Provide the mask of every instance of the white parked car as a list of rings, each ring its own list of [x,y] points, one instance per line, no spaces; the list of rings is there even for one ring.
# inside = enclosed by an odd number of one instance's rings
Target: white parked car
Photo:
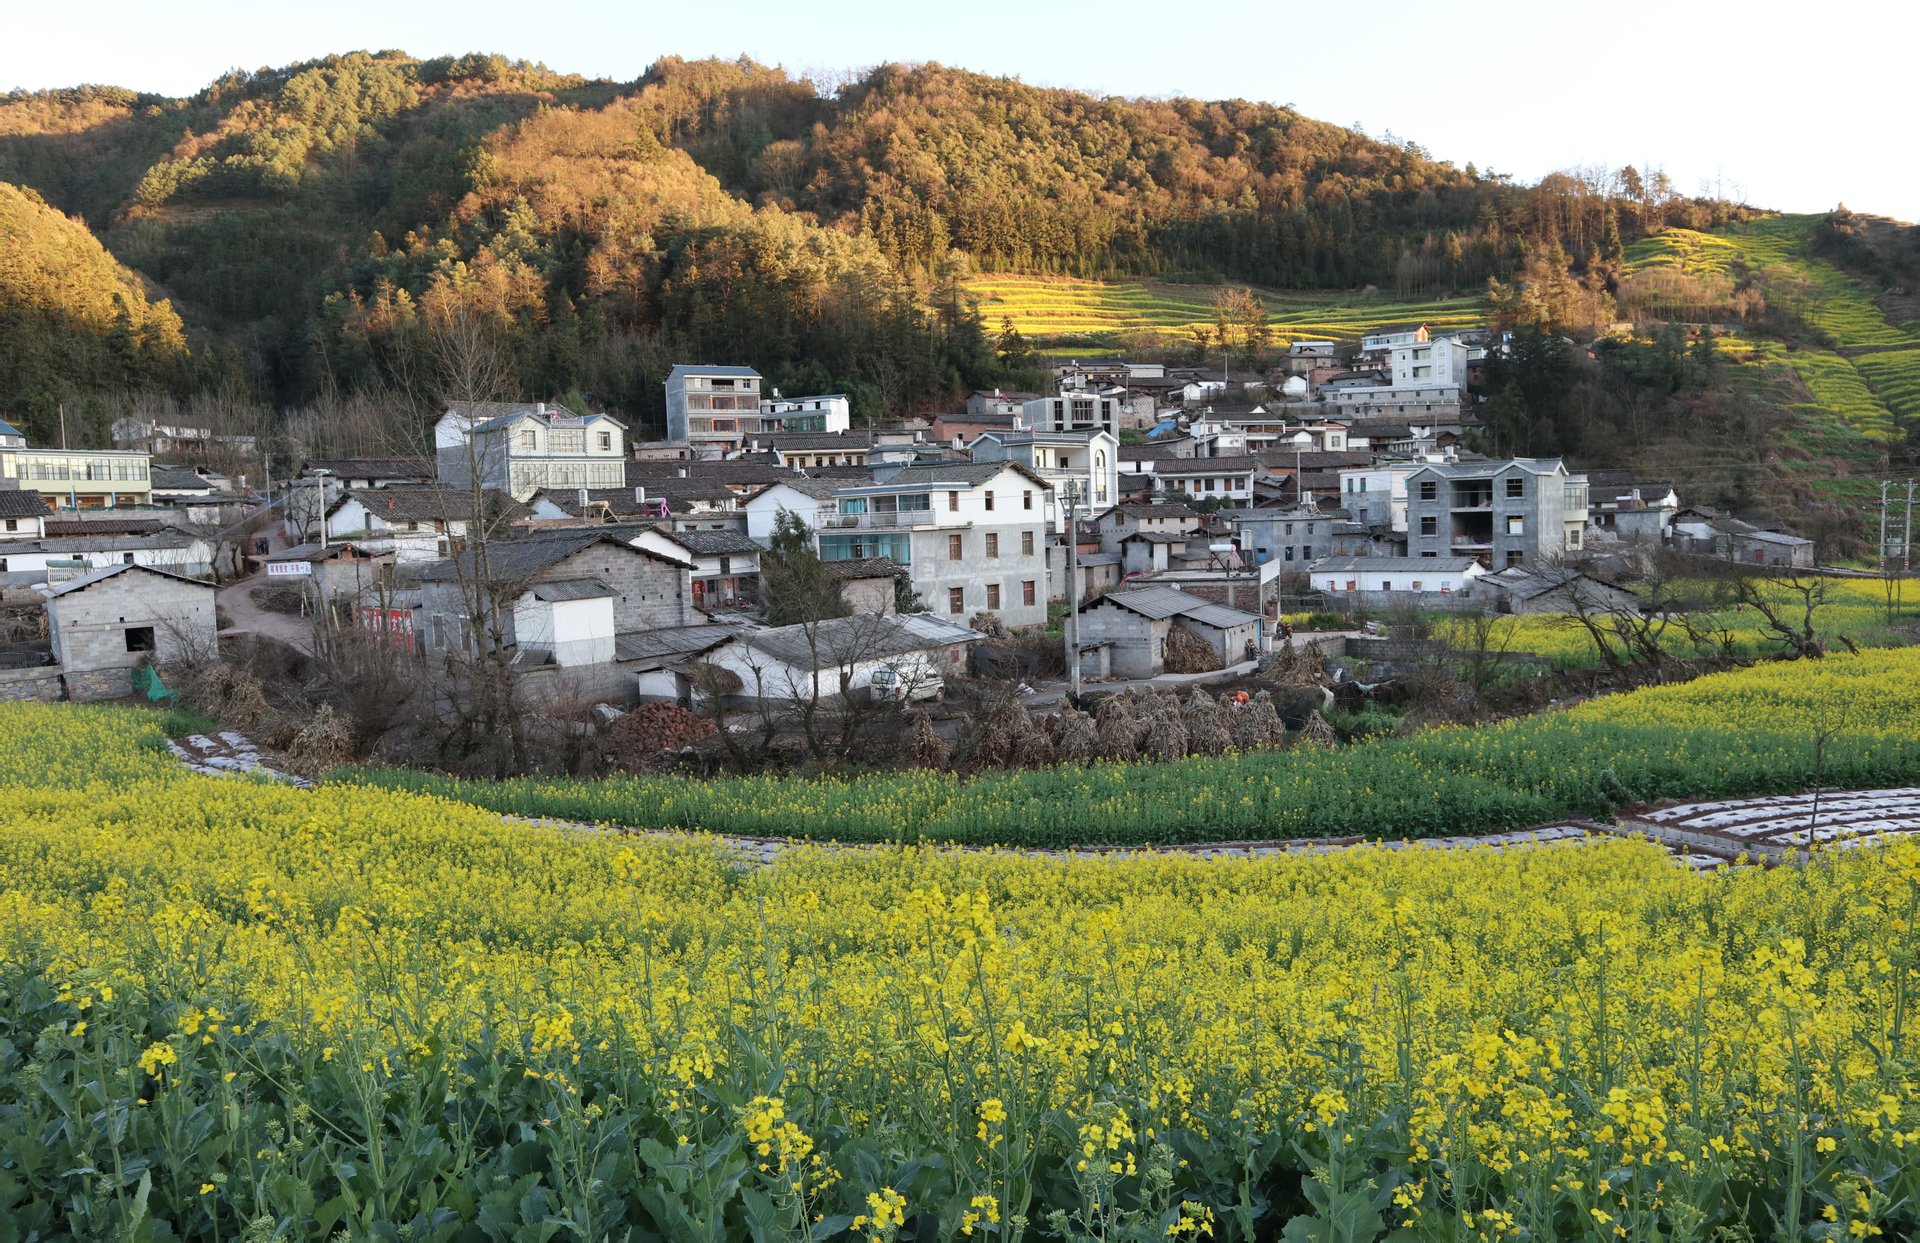
[[[927,667],[904,667],[897,665],[887,665],[873,670],[868,683],[872,701],[906,703],[940,698],[944,693],[944,679],[940,673]]]

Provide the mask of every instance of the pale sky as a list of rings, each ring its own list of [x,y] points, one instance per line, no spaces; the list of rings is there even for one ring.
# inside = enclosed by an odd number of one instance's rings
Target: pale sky
[[[1135,2],[843,0],[668,3],[644,0],[481,0],[445,5],[339,0],[317,5],[257,0],[0,0],[0,90],[108,83],[173,95],[190,94],[229,68],[275,66],[343,50],[399,48],[420,57],[480,50],[543,62],[558,70],[629,81],[660,55],[748,57],[797,71],[858,69],[888,61],[933,61],[1044,85],[1131,96],[1239,97],[1291,104],[1307,115],[1417,142],[1438,157],[1531,180],[1558,168],[1589,165],[1664,167],[1680,190],[1697,194],[1705,181],[1762,207],[1821,212],[1842,201],[1854,210],[1920,221],[1920,178],[1910,129],[1920,111],[1912,61],[1920,4],[1834,0],[1824,4],[1558,3],[1242,2],[1187,6]]]

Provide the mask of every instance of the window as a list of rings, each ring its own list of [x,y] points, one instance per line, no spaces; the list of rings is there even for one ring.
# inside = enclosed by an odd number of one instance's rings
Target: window
[[[611,450],[612,446],[612,439],[610,431],[600,431],[597,436],[598,448],[603,451]]]
[[[964,589],[960,587],[949,588],[949,611],[951,615],[960,615],[964,613]]]
[[[1035,580],[1024,580],[1022,584],[1022,601],[1024,605],[1030,607],[1036,605],[1037,585]]]
[[[1439,554],[1435,551],[1429,550],[1421,553],[1421,557],[1432,558],[1437,558]]]
[[[1437,516],[1421,516],[1420,521],[1420,535],[1425,536],[1438,536],[1438,521]]]
[[[1001,606],[1001,591],[999,583],[987,584],[986,591],[987,610],[996,612]]]
[[[14,532],[19,529],[17,519],[5,519],[5,530],[9,532]]]
[[[959,534],[950,534],[948,538],[948,559],[954,561],[962,560],[963,555],[963,536]]]
[[[1422,580],[1413,580],[1411,584],[1411,590],[1417,592],[1422,589]]]
[[[1506,565],[1511,566],[1516,566],[1521,564],[1524,554],[1519,550],[1509,550],[1506,554]]]
[[[1437,500],[1437,481],[1420,481],[1419,488],[1419,500]]]
[[[1578,528],[1571,528],[1567,531],[1566,544],[1569,549],[1580,549],[1582,545],[1582,531]]]
[[[529,429],[521,432],[521,448],[528,450],[534,450],[537,446],[537,434],[535,430]]]
[[[986,490],[984,493],[984,506],[987,511],[993,511],[995,508],[995,498],[993,490]]]
[[[1347,580],[1345,590],[1349,592],[1357,591],[1357,584],[1356,580]]]
[[[948,501],[948,508],[949,512],[958,512],[960,507],[960,493],[957,491],[950,491],[947,493]]]
[[[1509,516],[1506,520],[1506,535],[1524,535],[1524,518],[1519,516]]]
[[[1520,478],[1510,478],[1506,480],[1505,493],[1507,498],[1523,498],[1525,494],[1525,480]]]
[[[1032,557],[1035,552],[1035,537],[1033,531],[1024,531],[1022,535],[1021,556]]]
[[[1025,490],[1023,493],[1023,509],[1030,510],[1033,508],[1033,494],[1031,490]]]
[[[155,652],[155,629],[150,626],[127,628],[125,632],[125,647],[128,652]]]
[[[1391,580],[1382,580],[1380,590],[1384,592],[1390,592],[1394,589]]]
[[[1284,550],[1284,560],[1289,561],[1294,560],[1295,548],[1292,546],[1287,546]]]
[[[999,537],[997,533],[989,533],[985,536],[986,556],[990,559],[997,559],[999,555]]]

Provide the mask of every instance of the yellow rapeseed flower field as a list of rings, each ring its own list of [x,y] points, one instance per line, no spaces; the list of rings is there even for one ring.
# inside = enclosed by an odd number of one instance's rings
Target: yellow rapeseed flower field
[[[1831,852],[1803,868],[1688,874],[1651,846],[1622,841],[1501,851],[1379,851],[1236,862],[1150,857],[1073,861],[923,847],[798,850],[751,869],[714,841],[539,829],[445,799],[353,785],[308,790],[186,775],[159,759],[150,715],[8,705],[0,724],[17,744],[0,769],[0,1237],[329,1237],[662,1239],[947,1238],[1644,1239],[1911,1237],[1920,1200],[1920,1116],[1914,1023],[1920,847]],[[1913,675],[1834,661],[1796,669],[1813,691],[1772,670],[1588,706],[1583,719],[1636,708],[1682,731],[1712,715],[1794,712],[1836,678],[1877,677],[1888,707],[1863,711],[1862,730],[1909,728]]]

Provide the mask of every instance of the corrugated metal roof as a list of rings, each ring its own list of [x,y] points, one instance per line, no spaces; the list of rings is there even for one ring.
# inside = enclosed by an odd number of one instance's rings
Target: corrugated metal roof
[[[744,644],[794,668],[818,670],[981,639],[986,636],[959,624],[946,622],[929,614],[885,615],[862,614],[819,622],[752,631],[740,637]]]
[[[212,591],[213,586],[210,582],[145,566],[120,564],[101,569],[50,588],[47,595],[54,597],[63,596],[86,588],[126,572],[143,572],[207,588]]]
[[[1181,615],[1184,619],[1221,629],[1228,629],[1260,621],[1260,617],[1252,613],[1218,604],[1206,603],[1200,607],[1184,611]]]

